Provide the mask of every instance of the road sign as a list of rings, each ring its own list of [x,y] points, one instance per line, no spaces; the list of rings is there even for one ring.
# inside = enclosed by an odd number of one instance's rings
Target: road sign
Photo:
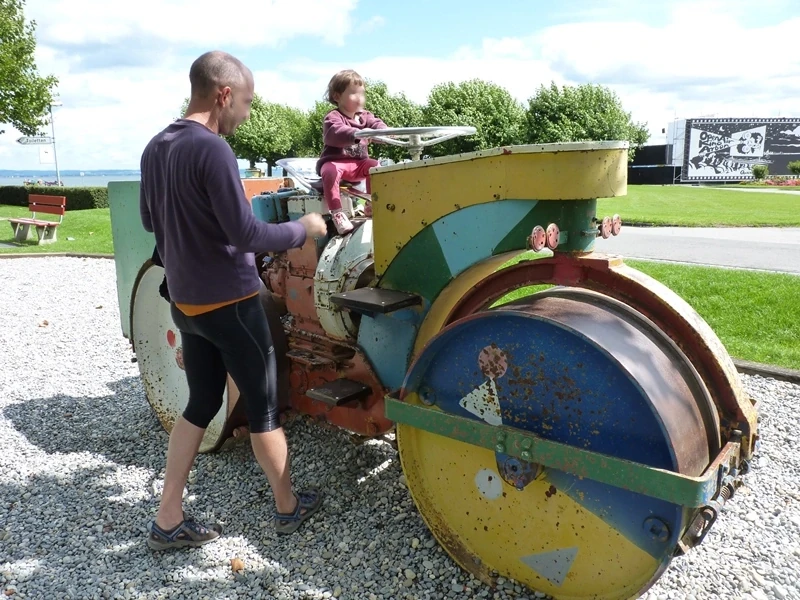
[[[23,145],[36,145],[53,144],[53,138],[48,136],[30,136],[28,137],[22,137],[17,139],[17,142]]]

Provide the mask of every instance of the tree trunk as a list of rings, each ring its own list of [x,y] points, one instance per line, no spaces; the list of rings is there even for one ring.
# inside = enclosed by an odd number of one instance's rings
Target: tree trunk
[[[268,177],[272,177],[272,164],[273,163],[269,162],[267,164],[267,175]]]

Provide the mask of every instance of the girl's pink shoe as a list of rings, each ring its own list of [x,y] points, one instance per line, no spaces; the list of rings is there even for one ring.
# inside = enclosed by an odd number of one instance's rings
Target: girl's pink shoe
[[[336,229],[339,235],[345,235],[351,232],[354,228],[346,214],[342,210],[332,211],[331,216]]]

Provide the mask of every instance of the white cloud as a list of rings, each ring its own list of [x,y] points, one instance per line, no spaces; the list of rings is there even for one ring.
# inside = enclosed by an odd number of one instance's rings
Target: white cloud
[[[208,0],[139,0],[135,3],[104,0],[38,0],[28,4],[26,16],[37,20],[38,36],[52,44],[76,44],[109,43],[139,35],[146,35],[174,44],[210,47],[223,44],[241,47],[271,47],[300,36],[312,36],[340,46],[351,30],[351,14],[359,0],[261,0],[255,3],[241,0],[228,1],[224,5]],[[292,16],[301,16],[300,22]]]
[[[366,21],[358,27],[358,32],[363,35],[365,33],[373,31],[380,28],[384,26],[386,22],[385,18],[379,15],[377,15],[372,17]]]
[[[769,27],[750,27],[743,3],[710,1],[674,4],[668,19],[660,26],[621,20],[565,23],[522,38],[489,38],[456,46],[449,57],[397,56],[381,56],[377,45],[359,46],[359,60],[322,62],[303,58],[303,40],[296,43],[297,60],[267,67],[255,65],[256,91],[269,100],[306,108],[322,98],[330,76],[341,68],[355,68],[368,78],[384,80],[392,92],[404,92],[416,102],[424,102],[431,88],[438,83],[479,78],[501,84],[522,102],[534,94],[539,85],[594,82],[612,87],[636,120],[649,122],[652,144],[666,141],[661,131],[671,119],[708,115],[742,117],[799,116],[796,99],[800,94],[800,57],[793,48],[800,21],[797,17]],[[172,1],[169,9],[157,8],[153,0],[123,5],[87,0],[62,5],[50,0],[39,0],[27,6],[39,23],[37,59],[41,72],[58,74],[63,105],[56,113],[59,163],[62,169],[138,168],[139,154],[149,138],[178,115],[178,109],[188,93],[188,66],[197,46],[221,45],[270,47],[302,32],[334,45],[344,40],[358,0],[276,0],[260,4],[252,19],[245,18],[253,4],[240,4],[228,13],[236,16],[229,28],[207,18],[203,6]],[[38,168],[38,150],[15,144],[19,132],[9,131],[0,137],[0,168]],[[391,31],[391,22],[365,16],[362,22]],[[104,68],[101,58],[115,49],[131,56],[117,56]],[[133,48],[124,44],[134,35],[144,36],[149,42]],[[75,53],[103,43],[103,52],[84,53],[79,63]],[[302,26],[297,26],[287,15],[303,15]],[[148,43],[160,39],[163,46]]]
[[[182,100],[189,95],[188,69],[191,59],[177,54],[180,50],[192,57],[202,52],[191,47],[273,47],[299,36],[312,37],[329,44],[341,45],[351,32],[351,15],[358,0],[268,0],[256,6],[249,2],[229,2],[225,9],[230,22],[224,27],[215,16],[220,5],[206,1],[169,0],[141,0],[135,4],[85,0],[63,3],[53,0],[39,0],[26,6],[26,18],[37,21],[37,64],[41,74],[55,74],[59,79],[58,91],[64,107],[55,109],[55,126],[60,169],[138,168],[139,156],[150,137],[178,116]],[[38,169],[38,149],[19,146],[15,140],[23,134],[5,125],[6,134],[0,135],[0,168]],[[258,90],[271,99],[291,104],[301,104],[304,96],[291,92],[293,84],[277,73],[259,78]],[[287,16],[302,15],[301,27]],[[291,90],[287,93],[277,97],[274,90]],[[114,60],[107,60],[109,52],[114,54]]]

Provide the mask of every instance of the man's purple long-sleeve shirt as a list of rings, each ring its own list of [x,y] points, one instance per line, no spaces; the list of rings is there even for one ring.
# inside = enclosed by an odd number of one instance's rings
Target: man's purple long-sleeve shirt
[[[148,143],[141,158],[140,210],[143,228],[154,233],[159,254],[164,265],[170,296],[174,302],[199,305],[223,302],[247,296],[259,291],[261,284],[255,264],[254,252],[281,251],[302,246],[306,238],[305,228],[298,222],[271,224],[257,220],[245,195],[236,158],[227,142],[201,124],[190,120],[181,119],[169,125]]]
[[[369,140],[365,139],[356,140],[355,133],[363,129],[384,129],[388,126],[380,119],[368,111],[362,111],[356,115],[360,121],[349,118],[338,110],[334,109],[327,114],[323,121],[323,149],[316,165],[316,170],[319,175],[321,167],[327,162],[334,161],[351,161],[369,158],[368,149]]]

